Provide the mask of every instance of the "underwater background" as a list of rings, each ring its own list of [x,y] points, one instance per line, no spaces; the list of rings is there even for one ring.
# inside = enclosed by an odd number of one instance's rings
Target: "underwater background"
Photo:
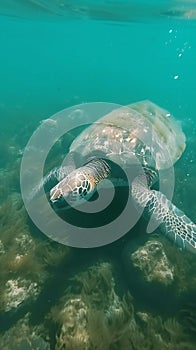
[[[187,145],[185,152],[175,166],[175,189],[173,202],[195,222],[196,218],[196,66],[196,1],[168,1],[62,1],[7,1],[1,0],[0,5],[0,112],[1,119],[0,136],[0,319],[0,348],[18,350],[41,349],[115,349],[194,349],[196,337],[196,296],[195,256],[178,250],[163,237],[158,235],[145,236],[145,224],[142,220],[121,240],[100,249],[77,249],[66,247],[51,241],[38,230],[29,219],[22,202],[20,191],[20,163],[25,145],[42,120],[67,107],[87,102],[110,102],[124,105],[147,99],[170,111],[179,121],[186,135]]]

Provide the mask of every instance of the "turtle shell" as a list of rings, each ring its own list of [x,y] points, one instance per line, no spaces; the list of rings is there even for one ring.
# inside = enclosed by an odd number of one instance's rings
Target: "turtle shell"
[[[123,107],[117,109],[102,117],[84,130],[71,144],[70,151],[79,153],[87,159],[92,155],[101,154],[124,167],[130,166],[136,158],[142,165],[157,169],[157,170],[169,168],[174,163],[178,160],[185,148],[185,136],[181,129],[180,125],[173,118],[169,112],[161,108],[152,102],[146,100]]]

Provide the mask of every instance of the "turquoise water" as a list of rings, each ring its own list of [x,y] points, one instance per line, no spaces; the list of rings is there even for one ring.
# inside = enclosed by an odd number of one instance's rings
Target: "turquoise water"
[[[195,39],[195,19],[191,20],[165,16],[150,19],[148,15],[134,21],[114,21],[105,19],[93,20],[89,18],[70,18],[65,20],[57,17],[51,18],[43,17],[33,18],[1,17],[1,55],[0,59],[1,89],[1,114],[4,126],[9,123],[10,127],[12,123],[20,124],[30,119],[38,120],[49,116],[55,112],[71,105],[83,102],[102,101],[125,104],[147,98],[169,109],[179,119],[186,121],[190,118],[194,120],[195,112],[195,107],[193,102],[195,97],[195,58],[196,54]]]
[[[19,169],[21,156],[26,142],[42,120],[67,107],[86,102],[110,102],[124,105],[146,99],[150,100],[168,110],[179,120],[187,137],[187,149],[176,166],[176,187],[173,201],[195,222],[196,142],[195,132],[196,114],[196,68],[196,6],[195,2],[168,1],[141,1],[137,2],[127,1],[93,1],[61,2],[64,6],[59,7],[59,2],[33,1],[22,2],[9,1],[9,7],[4,0],[0,5],[0,105],[1,125],[0,160],[1,192],[0,196],[3,203],[10,203],[9,195],[16,203],[15,195],[20,193],[19,182]],[[0,301],[5,318],[0,318],[1,329],[10,329],[23,319],[29,307],[35,320],[30,323],[28,337],[34,330],[32,325],[43,323],[37,337],[37,349],[48,349],[38,336],[43,335],[44,342],[50,336],[50,349],[60,349],[60,345],[55,343],[56,331],[59,336],[57,324],[64,322],[57,317],[63,303],[58,300],[71,282],[67,282],[69,275],[74,276],[78,259],[86,272],[89,268],[87,262],[93,266],[101,259],[101,263],[111,255],[115,266],[121,265],[118,261],[119,251],[116,246],[108,251],[92,253],[70,253],[56,246],[49,247],[44,256],[41,247],[48,244],[32,226],[25,214],[12,207],[3,208],[1,214],[1,229],[12,237],[12,231],[20,236],[22,232],[36,241],[18,249],[11,238],[4,239],[9,259],[2,258],[2,291],[7,280],[22,276],[41,285],[40,280],[49,281],[46,288],[37,299],[37,317],[30,300],[20,311],[12,310],[12,303],[8,314],[3,301]],[[183,286],[188,296],[179,297],[173,310],[166,315],[159,299],[154,312],[151,298],[145,302],[136,300],[133,304],[139,314],[135,317],[141,327],[137,329],[138,334],[145,328],[147,338],[153,338],[152,343],[144,344],[142,336],[138,336],[138,344],[135,339],[131,347],[123,342],[107,349],[150,349],[167,348],[157,343],[140,315],[149,312],[150,318],[149,326],[159,332],[158,322],[162,322],[160,328],[164,332],[171,328],[171,332],[166,341],[171,342],[170,349],[174,349],[174,344],[179,349],[192,349],[196,326],[194,311],[196,303],[194,295],[196,286],[194,269],[195,261],[185,254],[181,259],[178,254],[172,261],[175,251],[167,247],[169,257],[174,264],[177,277],[177,289]],[[183,308],[182,298],[186,306],[189,298],[192,304],[191,311],[188,306],[184,309],[183,330],[188,337],[178,341],[181,330],[173,321],[166,325],[167,316],[176,319]],[[27,264],[15,270],[7,261],[18,254],[25,255],[31,249],[35,252]],[[126,275],[118,266],[116,269],[121,292],[128,289],[136,298],[137,293]],[[5,349],[12,349],[11,345],[6,345],[16,336],[14,332],[2,335],[2,343]],[[49,325],[43,321],[53,305],[57,305]],[[17,349],[30,349],[34,348],[21,340]],[[27,272],[33,265],[34,269],[30,278]],[[59,284],[58,293],[50,283]],[[34,260],[40,253],[39,261],[35,268]],[[69,270],[64,281],[64,265]],[[193,281],[189,291],[187,286],[189,278]],[[191,313],[191,325],[186,322]],[[154,313],[163,320],[156,320]],[[76,349],[85,349],[82,344]],[[83,287],[83,294],[89,295]],[[59,252],[56,256],[52,249]],[[18,219],[20,224],[14,226]],[[77,285],[73,292],[79,290]],[[33,243],[36,248],[30,248]],[[178,277],[183,274],[182,280]]]

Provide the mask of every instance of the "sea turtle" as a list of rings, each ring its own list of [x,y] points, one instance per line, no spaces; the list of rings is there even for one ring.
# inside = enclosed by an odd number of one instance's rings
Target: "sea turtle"
[[[141,101],[126,107],[119,108],[104,116],[81,132],[72,143],[69,150],[68,164],[64,167],[56,168],[49,173],[43,180],[42,185],[49,185],[50,194],[49,197],[52,205],[70,203],[75,207],[85,200],[89,200],[95,192],[97,185],[101,183],[103,179],[111,178],[116,179],[117,186],[121,183],[115,168],[114,164],[118,164],[123,170],[133,165],[133,159],[137,158],[143,170],[132,182],[131,189],[131,195],[139,208],[145,209],[147,216],[153,215],[153,219],[157,221],[160,225],[160,231],[170,238],[179,246],[193,252],[196,252],[196,225],[180,210],[168,200],[164,194],[152,188],[152,185],[157,181],[160,170],[168,168],[178,160],[185,148],[185,137],[179,125],[168,112],[149,101]],[[82,159],[82,166],[77,159]],[[54,187],[54,180],[57,182]]]

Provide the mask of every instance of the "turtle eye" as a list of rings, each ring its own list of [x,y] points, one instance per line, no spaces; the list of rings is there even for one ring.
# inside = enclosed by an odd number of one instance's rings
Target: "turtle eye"
[[[86,188],[88,193],[91,189],[91,185],[90,182],[87,181],[87,187]]]

